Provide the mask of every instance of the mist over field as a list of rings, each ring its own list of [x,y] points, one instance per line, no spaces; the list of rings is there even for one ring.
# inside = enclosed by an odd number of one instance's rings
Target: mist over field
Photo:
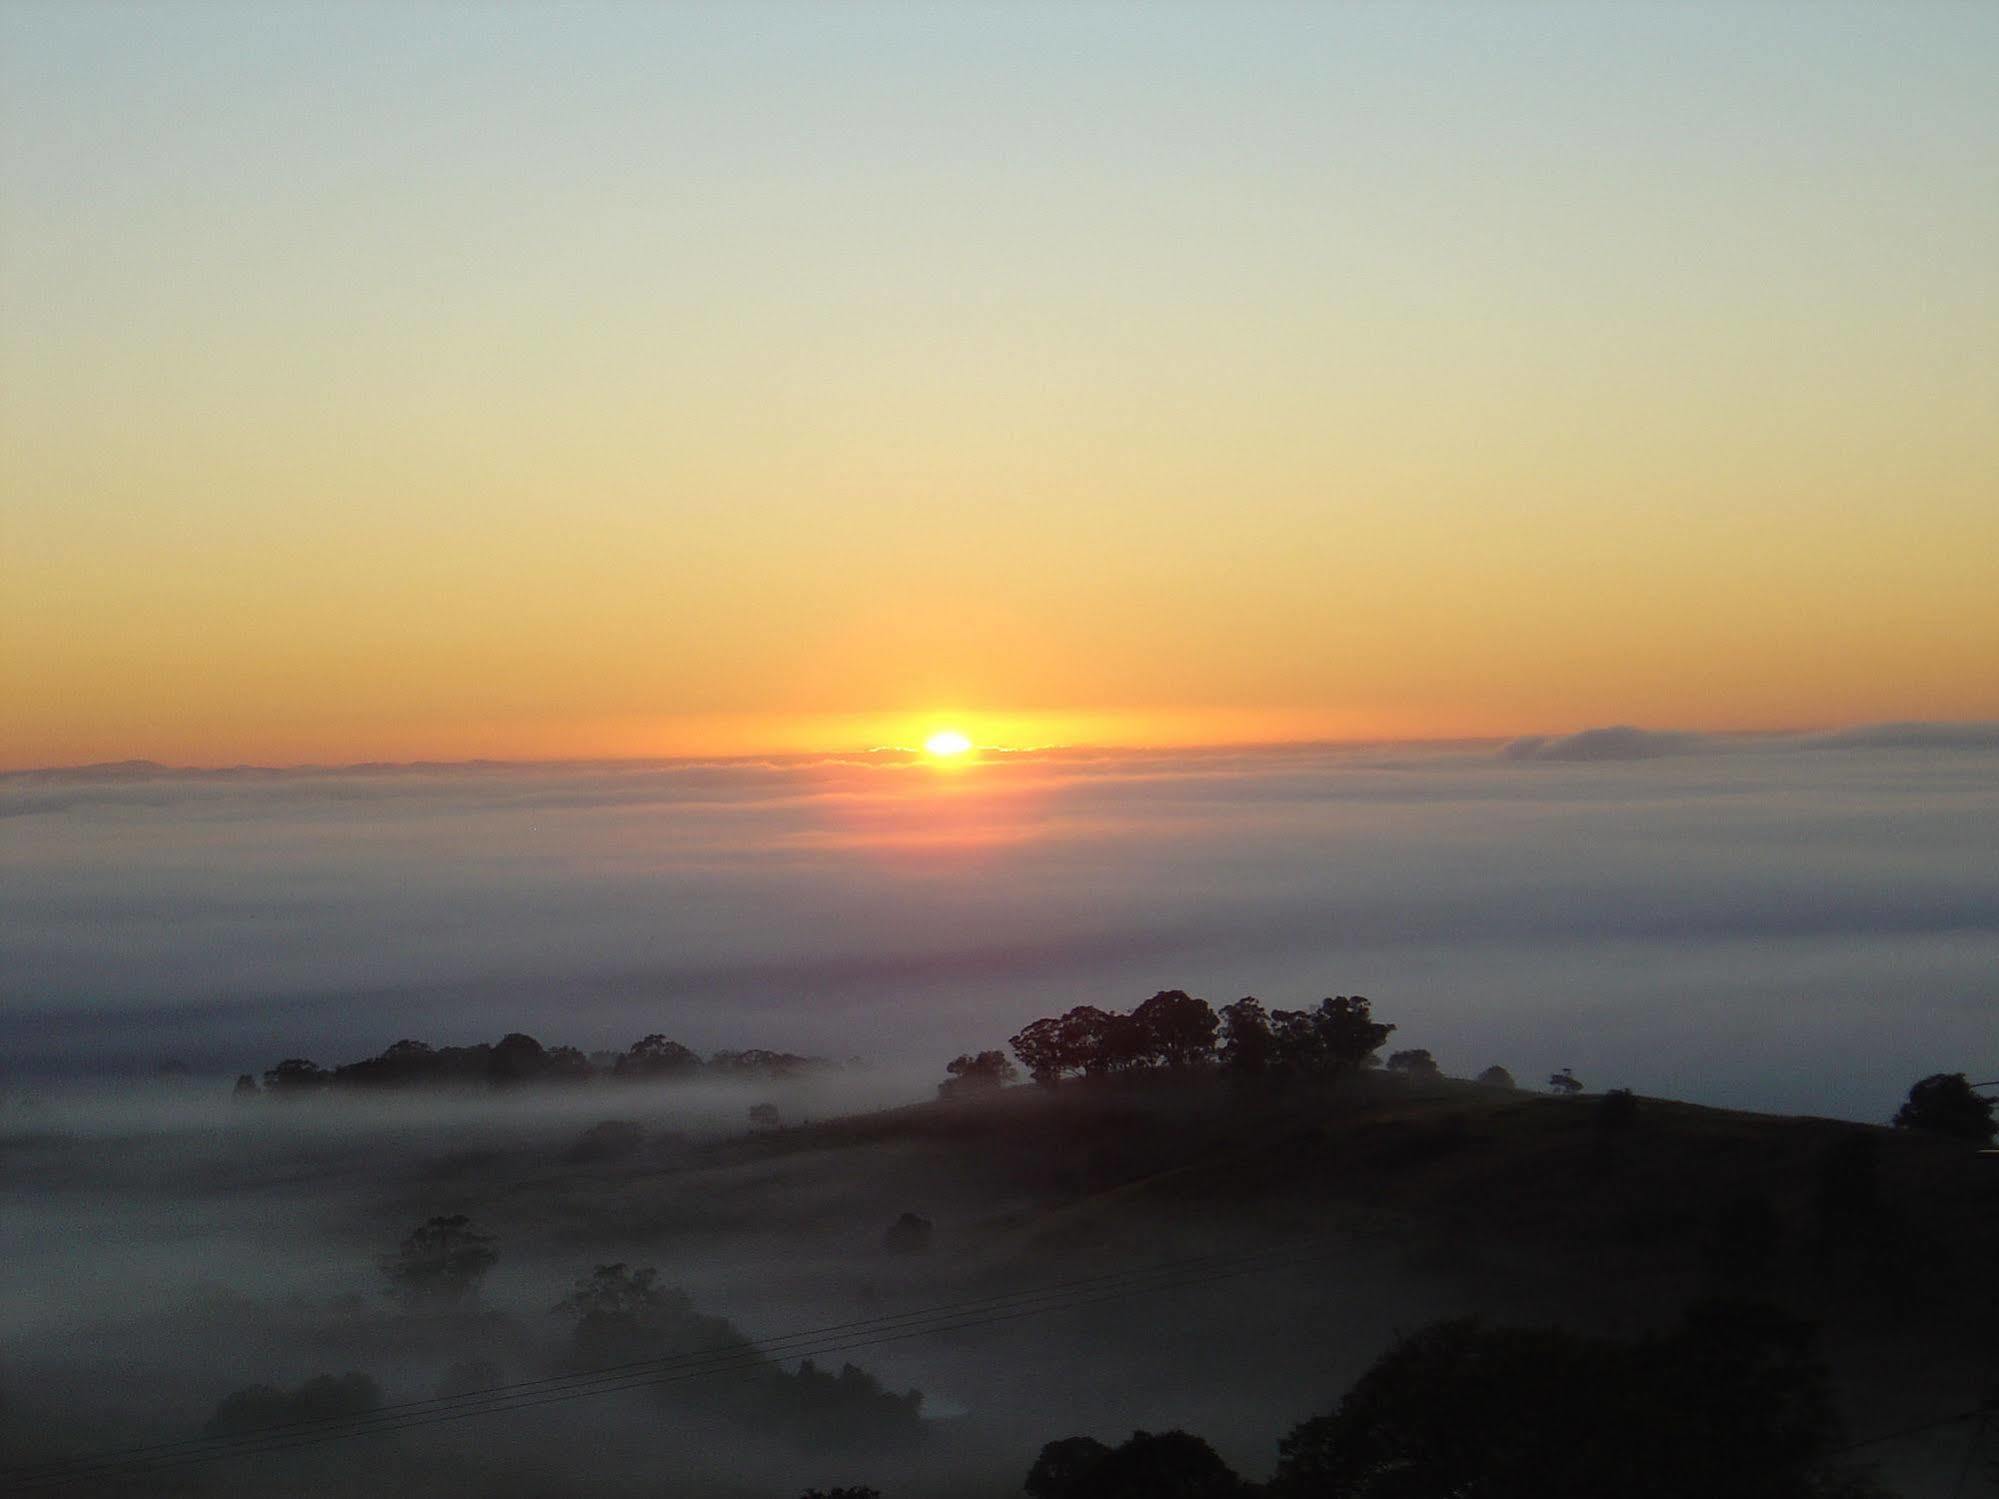
[[[286,1055],[345,1062],[408,1035],[445,1045],[519,1031],[592,1050],[658,1030],[697,1048],[768,1046],[867,1061],[914,1098],[956,1052],[999,1045],[1025,1021],[1085,1002],[1124,1007],[1161,988],[1290,1005],[1361,992],[1451,1073],[1502,1063],[1527,1080],[1567,1065],[1591,1083],[1703,1102],[1881,1120],[1914,1076],[1956,1068],[1988,1047],[1999,985],[1999,730],[1990,725],[1892,725],[1818,736],[1708,738],[1618,728],[1499,744],[1013,754],[947,770],[892,752],[840,759],[177,772],[144,765],[14,774],[0,781],[0,1061],[16,1079],[151,1069],[169,1056],[206,1075],[260,1070]]]

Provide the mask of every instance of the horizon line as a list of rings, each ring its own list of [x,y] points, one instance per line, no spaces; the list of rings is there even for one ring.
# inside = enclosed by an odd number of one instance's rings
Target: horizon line
[[[717,754],[427,758],[339,761],[172,763],[146,757],[0,767],[0,781],[71,776],[118,777],[385,773],[398,771],[497,770],[712,765],[793,765],[904,757],[920,763],[927,754],[920,745],[876,744],[858,747]],[[1442,736],[1396,735],[1143,743],[1078,741],[1027,745],[975,745],[977,755],[1020,758],[1077,754],[1246,753],[1294,750],[1416,747],[1441,749],[1501,745],[1616,730],[1704,739],[1792,738],[1879,729],[1999,727],[1999,721],[1979,719],[1891,719],[1847,723],[1724,729],[1650,729],[1624,722],[1528,733]]]

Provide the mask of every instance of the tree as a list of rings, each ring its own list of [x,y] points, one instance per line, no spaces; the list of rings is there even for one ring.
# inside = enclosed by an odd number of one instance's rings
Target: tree
[[[931,1245],[935,1227],[931,1221],[911,1212],[905,1212],[885,1231],[883,1243],[886,1250],[892,1253],[909,1254],[927,1252]]]
[[[1065,1070],[1080,1071],[1087,1076],[1100,1076],[1112,1069],[1120,1049],[1112,1037],[1113,1015],[1094,1006],[1074,1006],[1058,1020],[1058,1036]]]
[[[1573,1075],[1572,1069],[1565,1067],[1561,1071],[1550,1076],[1548,1085],[1553,1092],[1560,1096],[1569,1097],[1581,1093],[1584,1084]]]
[[[1260,1074],[1271,1062],[1275,1046],[1269,1015],[1255,997],[1246,997],[1223,1008],[1220,1014],[1221,1043],[1220,1056],[1223,1065],[1233,1072],[1248,1075]]]
[[[376,1381],[364,1373],[350,1372],[337,1376],[321,1374],[305,1381],[296,1390],[286,1391],[270,1385],[251,1385],[225,1396],[203,1427],[204,1438],[240,1437],[279,1427],[356,1416],[379,1409],[384,1399]]]
[[[1493,1065],[1481,1072],[1475,1080],[1479,1084],[1491,1087],[1513,1089],[1517,1086],[1511,1073],[1503,1066]]]
[[[1160,991],[1136,1008],[1131,1018],[1139,1030],[1144,1052],[1149,1060],[1177,1071],[1213,1060],[1220,1021],[1209,1003],[1180,990]]]
[[[329,1080],[329,1074],[312,1061],[301,1058],[287,1058],[264,1074],[265,1088],[270,1092],[284,1096],[297,1096],[323,1088]]]
[[[691,1049],[654,1032],[635,1042],[613,1065],[614,1076],[624,1079],[651,1079],[686,1075],[702,1069],[701,1057]]]
[[[766,1101],[748,1107],[747,1115],[752,1128],[762,1130],[776,1129],[781,1124],[781,1116],[776,1106]]]
[[[718,1051],[711,1056],[707,1065],[710,1071],[738,1077],[771,1080],[790,1078],[832,1066],[825,1059],[802,1056],[792,1053],[753,1048],[739,1051],[731,1050]]]
[[[474,1231],[466,1215],[434,1216],[405,1237],[397,1253],[379,1261],[391,1295],[410,1309],[450,1309],[476,1296],[481,1283],[498,1259],[493,1238]]]
[[[257,1097],[260,1091],[256,1079],[251,1073],[239,1074],[233,1087],[232,1096],[238,1100]]]
[[[1344,1072],[1374,1065],[1378,1051],[1396,1026],[1372,1020],[1370,1000],[1360,996],[1326,997],[1316,1009],[1307,1011],[1275,1011],[1270,1017],[1273,1036],[1272,1061],[1280,1067],[1337,1076]]]
[[[1050,1087],[1072,1072],[1095,1076],[1122,1069],[1143,1057],[1143,1031],[1127,1016],[1117,1016],[1093,1006],[1076,1006],[1060,1017],[1037,1020],[1010,1039],[1009,1044],[1035,1081]]]
[[[569,1295],[551,1309],[553,1315],[569,1319],[573,1324],[571,1362],[574,1369],[597,1369],[675,1353],[692,1353],[731,1358],[749,1357],[757,1365],[754,1346],[726,1319],[699,1314],[683,1290],[658,1285],[658,1271],[651,1266],[634,1269],[620,1262],[600,1265],[576,1281]]]
[[[1387,1070],[1419,1080],[1432,1080],[1442,1077],[1440,1068],[1427,1049],[1411,1049],[1392,1053],[1387,1060]]]
[[[1363,996],[1332,996],[1322,1001],[1315,1018],[1316,1025],[1322,1036],[1327,1059],[1335,1071],[1374,1066],[1379,1049],[1397,1027],[1372,1020],[1370,1001]]]
[[[939,1097],[948,1098],[995,1090],[1014,1082],[1018,1075],[1014,1066],[1001,1051],[991,1050],[972,1055],[961,1055],[945,1066],[949,1077],[937,1086]]]
[[[1084,1464],[1066,1486],[1046,1491],[1055,1499],[1233,1499],[1248,1492],[1245,1485],[1204,1439],[1187,1432],[1177,1430],[1154,1434],[1139,1430],[1123,1443]]]
[[[1810,1499],[1849,1479],[1830,1465],[1838,1438],[1826,1376],[1808,1327],[1768,1308],[1720,1301],[1692,1309],[1676,1331],[1628,1342],[1589,1338],[1557,1329],[1488,1328],[1472,1321],[1442,1322],[1406,1338],[1367,1371],[1332,1413],[1304,1422],[1283,1439],[1270,1493],[1278,1499],[1427,1499],[1431,1496],[1477,1495],[1487,1499],[1614,1495],[1621,1499]]]
[[[1999,1124],[1995,1124],[1993,1100],[1980,1096],[1970,1085],[1964,1073],[1938,1074],[1927,1077],[1913,1085],[1891,1123],[1896,1127],[1937,1133],[1989,1146],[1999,1132]]]
[[[1089,1436],[1077,1436],[1051,1441],[1044,1446],[1025,1478],[1024,1490],[1029,1499],[1069,1499],[1082,1475],[1111,1451],[1105,1444]]]
[[[659,1285],[656,1269],[618,1263],[594,1267],[551,1312],[574,1323],[569,1368],[579,1371],[599,1371],[642,1361],[694,1354],[702,1364],[727,1368],[733,1377],[722,1380],[665,1381],[654,1387],[659,1400],[750,1421],[816,1451],[836,1450],[860,1442],[905,1442],[922,1432],[920,1392],[891,1393],[864,1370],[849,1364],[834,1375],[807,1362],[791,1373],[761,1351],[727,1319],[697,1312],[684,1291]]]
[[[563,1082],[579,1082],[589,1080],[593,1073],[592,1064],[581,1050],[573,1046],[559,1045],[548,1049],[545,1055],[545,1073],[551,1080]]]
[[[548,1070],[548,1054],[536,1039],[523,1033],[510,1033],[494,1046],[488,1056],[488,1076],[497,1087],[540,1080]]]
[[[1060,1019],[1042,1018],[1033,1022],[1009,1039],[1009,1045],[1022,1065],[1037,1084],[1053,1087],[1069,1069]]]

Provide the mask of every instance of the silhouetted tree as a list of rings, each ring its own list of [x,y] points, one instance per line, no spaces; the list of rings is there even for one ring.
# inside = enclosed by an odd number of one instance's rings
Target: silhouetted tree
[[[564,1082],[586,1082],[593,1074],[592,1064],[581,1050],[572,1046],[560,1045],[549,1048],[545,1055],[544,1075],[551,1081]]]
[[[1572,1069],[1565,1067],[1560,1072],[1552,1074],[1547,1082],[1550,1090],[1561,1097],[1574,1096],[1582,1091],[1584,1084],[1573,1075]]]
[[[774,1105],[767,1102],[751,1105],[747,1112],[750,1125],[756,1129],[765,1130],[777,1128],[781,1122],[780,1113]]]
[[[654,1032],[636,1042],[614,1062],[614,1076],[623,1079],[654,1079],[689,1075],[700,1070],[703,1066],[700,1056],[691,1049]]]
[[[833,1065],[824,1059],[762,1049],[718,1051],[711,1056],[707,1064],[708,1069],[714,1072],[745,1079],[781,1080],[828,1068]]]
[[[202,1429],[204,1438],[239,1437],[300,1422],[328,1420],[360,1415],[380,1407],[384,1398],[376,1381],[364,1373],[352,1372],[337,1376],[319,1375],[305,1381],[296,1390],[286,1391],[270,1385],[252,1385],[226,1395]]]
[[[1059,1030],[1065,1068],[1082,1072],[1087,1076],[1100,1076],[1111,1070],[1121,1049],[1112,1036],[1114,1018],[1111,1013],[1093,1006],[1075,1006],[1059,1019]]]
[[[1149,1061],[1177,1070],[1214,1060],[1219,1020],[1211,1005],[1180,990],[1160,991],[1139,1006],[1131,1017],[1138,1029],[1144,1054]]]
[[[264,1074],[264,1084],[268,1091],[283,1096],[296,1096],[322,1089],[329,1080],[329,1074],[312,1061],[301,1058],[290,1058],[282,1061]]]
[[[1038,1492],[1032,1485],[1055,1444],[1050,1444],[1029,1475],[1028,1494],[1051,1499],[1237,1499],[1251,1491],[1204,1439],[1178,1430],[1154,1434],[1140,1430],[1114,1449],[1099,1449],[1098,1455],[1078,1463],[1075,1473],[1057,1486],[1044,1485]],[[1082,1460],[1086,1450],[1076,1447],[1073,1455]]]
[[[1256,997],[1244,997],[1220,1011],[1220,1057],[1224,1066],[1236,1073],[1254,1075],[1263,1072],[1271,1064],[1275,1043],[1269,1016]]]
[[[233,1097],[239,1100],[258,1097],[260,1091],[256,1079],[252,1074],[245,1073],[238,1076],[233,1087]]]
[[[894,1253],[920,1253],[929,1250],[935,1227],[930,1221],[914,1213],[904,1212],[884,1233],[884,1249]]]
[[[1492,1065],[1477,1075],[1476,1082],[1486,1086],[1509,1089],[1513,1089],[1517,1086],[1511,1072],[1503,1066]]]
[[[961,1055],[946,1065],[946,1070],[950,1075],[945,1082],[938,1084],[938,1095],[943,1098],[959,1097],[997,1089],[1015,1081],[1018,1074],[1013,1064],[1002,1051],[990,1050],[973,1055]]]
[[[522,1033],[510,1033],[494,1046],[488,1056],[487,1075],[497,1087],[543,1080],[548,1072],[548,1053],[536,1039]]]
[[[1896,1127],[1938,1133],[1984,1145],[1991,1144],[1999,1130],[1994,1118],[1994,1101],[1980,1095],[1969,1083],[1964,1073],[1931,1075],[1914,1084],[1891,1123]]]
[[[1361,996],[1326,997],[1316,1009],[1305,1011],[1276,1011],[1270,1017],[1275,1042],[1273,1060],[1278,1066],[1333,1076],[1375,1065],[1378,1052],[1396,1026],[1372,1020],[1370,1001]]]
[[[476,1232],[465,1215],[435,1216],[406,1236],[397,1253],[379,1261],[391,1295],[410,1309],[448,1309],[476,1296],[480,1285],[498,1258],[493,1238]]]
[[[1418,1080],[1433,1080],[1441,1077],[1441,1070],[1428,1050],[1419,1048],[1394,1052],[1389,1057],[1386,1064],[1387,1071],[1403,1074]]]
[[[1270,1493],[1278,1499],[1426,1499],[1468,1494],[1493,1499],[1612,1495],[1620,1499],[1814,1499],[1835,1482],[1853,1482],[1830,1467],[1837,1435],[1827,1383],[1809,1328],[1766,1307],[1711,1302],[1690,1312],[1676,1332],[1628,1343],[1588,1338],[1557,1329],[1489,1329],[1470,1321],[1439,1323],[1404,1340],[1371,1367],[1332,1413],[1307,1421],[1283,1439]]]
[[[1032,1022],[1011,1038],[1008,1044],[1034,1081],[1044,1086],[1055,1086],[1070,1068],[1063,1039],[1061,1020],[1044,1017]]]
[[[632,1268],[621,1262],[599,1266],[576,1282],[570,1294],[552,1308],[553,1314],[570,1319],[574,1325],[572,1363],[579,1368],[602,1367],[672,1352],[705,1352],[708,1343],[724,1351],[748,1351],[751,1345],[724,1320],[695,1314],[690,1298],[677,1288],[660,1287],[655,1267]]]
[[[1126,1016],[1117,1016],[1093,1006],[1076,1006],[1058,1018],[1037,1020],[1009,1040],[1016,1055],[1036,1081],[1049,1086],[1071,1073],[1100,1076],[1128,1065],[1143,1056],[1143,1031]]]
[[[905,1445],[921,1438],[921,1394],[913,1389],[899,1395],[887,1390],[873,1375],[851,1363],[844,1363],[837,1374],[819,1369],[812,1359],[805,1359],[794,1374],[777,1376],[770,1392],[772,1412],[785,1417],[794,1437],[817,1451],[890,1444]]]
[[[1076,1436],[1048,1442],[1043,1448],[1026,1476],[1023,1489],[1029,1499],[1067,1499],[1083,1475],[1112,1450],[1103,1443],[1089,1436]]]

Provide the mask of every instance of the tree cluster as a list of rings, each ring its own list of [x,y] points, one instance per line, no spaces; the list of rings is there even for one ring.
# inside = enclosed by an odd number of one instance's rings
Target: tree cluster
[[[1896,1127],[1942,1134],[1989,1147],[1999,1133],[1994,1101],[1979,1094],[1964,1073],[1931,1075],[1915,1083],[1891,1123]]]
[[[587,1055],[573,1046],[546,1047],[526,1033],[510,1033],[497,1043],[439,1047],[411,1039],[399,1040],[377,1056],[328,1069],[306,1058],[288,1058],[264,1073],[264,1092],[290,1098],[329,1089],[387,1089],[575,1084],[604,1076],[617,1081],[657,1081],[706,1076],[734,1080],[783,1080],[834,1067],[827,1059],[760,1049],[718,1051],[706,1060],[690,1048],[656,1033],[643,1037],[621,1053]],[[239,1097],[257,1093],[255,1079],[245,1073],[234,1086]]]
[[[1691,1309],[1676,1330],[1628,1341],[1590,1337],[1555,1328],[1493,1328],[1471,1320],[1441,1322],[1409,1336],[1376,1361],[1333,1410],[1302,1423],[1281,1439],[1279,1467],[1267,1486],[1245,1483],[1203,1440],[1186,1432],[1138,1433],[1115,1449],[1084,1435],[1045,1445],[1023,1484],[1029,1499],[1227,1499],[1261,1493],[1272,1499],[1580,1499],[1611,1495],[1633,1499],[1876,1499],[1881,1493],[1862,1474],[1836,1465],[1837,1431],[1826,1375],[1810,1327],[1757,1303],[1709,1302]]]
[[[921,1436],[921,1392],[889,1392],[872,1374],[850,1363],[832,1373],[807,1360],[791,1372],[763,1353],[727,1319],[699,1312],[684,1291],[659,1284],[657,1270],[618,1263],[596,1266],[552,1310],[573,1325],[567,1367],[574,1372],[610,1368],[684,1355],[698,1355],[700,1367],[727,1371],[729,1378],[664,1382],[656,1387],[661,1400],[760,1422],[776,1422],[788,1438],[815,1450],[908,1443]]]
[[[974,1095],[1000,1088],[1016,1081],[1018,1074],[1014,1065],[1002,1051],[988,1050],[973,1054],[962,1054],[946,1065],[947,1079],[938,1085],[938,1097],[946,1099]]]
[[[1051,1086],[1070,1076],[1096,1077],[1153,1070],[1181,1071],[1218,1066],[1244,1074],[1278,1071],[1330,1075],[1375,1064],[1378,1052],[1395,1026],[1373,1020],[1368,999],[1359,996],[1326,998],[1314,1010],[1269,1012],[1252,996],[1215,1011],[1206,1001],[1174,989],[1159,992],[1128,1014],[1080,1005],[1061,1016],[1036,1020],[1009,1040],[1016,1057],[1037,1082]]]
[[[309,1378],[292,1391],[261,1384],[244,1387],[223,1398],[203,1428],[205,1438],[238,1437],[302,1423],[318,1422],[358,1416],[377,1409],[383,1404],[383,1394],[376,1381],[365,1373],[350,1372],[337,1376],[324,1374]]]

